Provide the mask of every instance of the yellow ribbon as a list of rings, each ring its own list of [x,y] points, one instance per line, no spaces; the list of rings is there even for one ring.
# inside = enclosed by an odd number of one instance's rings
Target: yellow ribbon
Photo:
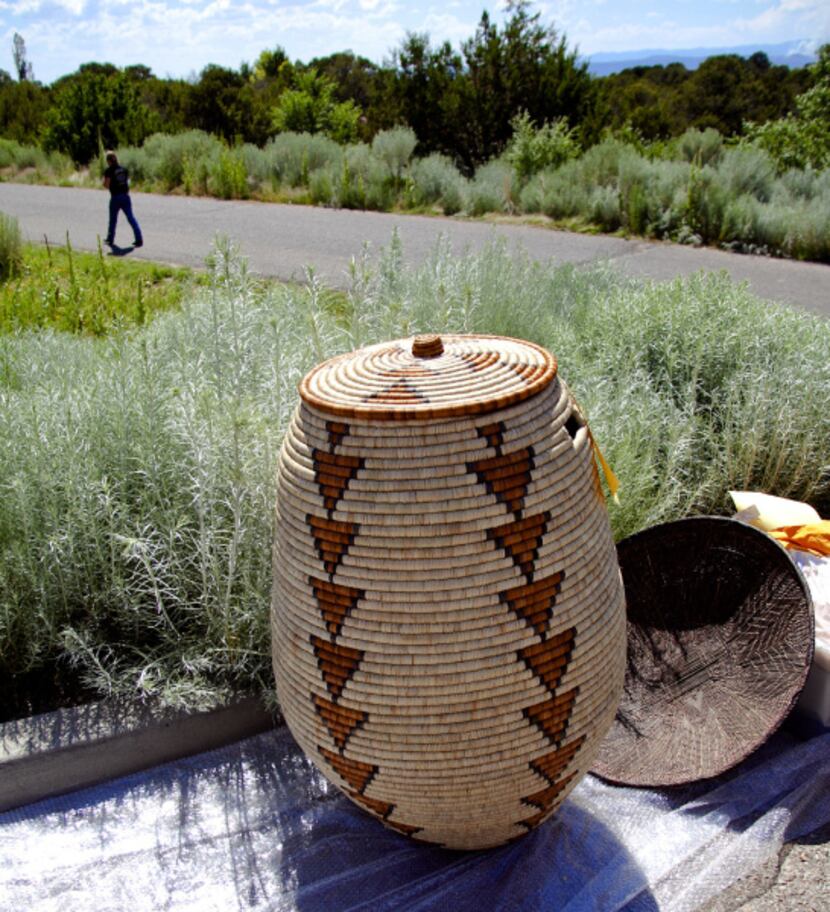
[[[593,452],[601,468],[608,487],[616,504],[620,505],[618,494],[620,486],[619,480],[611,468],[600,449],[590,429],[586,423],[586,427]]]

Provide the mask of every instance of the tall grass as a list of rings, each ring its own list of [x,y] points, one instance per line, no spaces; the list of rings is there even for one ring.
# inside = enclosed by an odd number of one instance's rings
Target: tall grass
[[[16,218],[0,212],[0,282],[6,281],[12,277],[19,271],[22,260],[22,245],[19,224]]]
[[[637,285],[606,269],[583,270],[534,264],[496,245],[478,255],[457,258],[443,241],[417,270],[406,267],[396,238],[377,263],[367,255],[353,264],[351,290],[336,308],[311,272],[305,287],[259,285],[232,251],[222,246],[213,257],[210,287],[197,290],[181,311],[162,314],[140,331],[97,339],[46,331],[0,335],[0,677],[56,661],[71,662],[99,692],[152,693],[176,704],[201,705],[237,686],[270,687],[268,620],[276,458],[284,430],[297,401],[297,382],[313,362],[356,346],[425,330],[501,333],[537,341],[555,351],[564,377],[585,409],[602,449],[623,482],[622,505],[610,509],[617,537],[660,521],[697,512],[729,512],[729,487],[755,488],[830,506],[830,325],[816,318],[761,302],[722,275]]]

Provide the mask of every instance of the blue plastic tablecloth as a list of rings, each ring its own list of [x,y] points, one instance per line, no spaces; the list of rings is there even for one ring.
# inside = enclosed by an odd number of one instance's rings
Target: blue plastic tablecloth
[[[123,912],[269,910],[313,912],[545,912],[695,910],[779,850],[780,846],[830,821],[830,732],[804,741],[780,733],[746,762],[720,779],[677,790],[648,790],[614,787],[586,776],[552,820],[513,845],[480,853],[454,853],[414,843],[377,823],[327,783],[299,751],[286,729],[282,728],[223,748],[0,815],[0,909],[18,912]]]

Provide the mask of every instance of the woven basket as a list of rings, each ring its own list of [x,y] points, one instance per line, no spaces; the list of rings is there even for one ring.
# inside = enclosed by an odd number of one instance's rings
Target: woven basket
[[[814,646],[813,608],[807,585],[786,551],[766,533],[738,521],[717,517],[696,517],[654,526],[619,543],[618,552],[628,606],[628,655],[625,688],[617,716],[591,771],[613,782],[639,786],[677,785],[718,775],[747,757],[776,730],[796,703],[810,669]]]
[[[526,342],[489,336],[426,336],[374,346],[324,362],[300,384],[301,400],[285,438],[279,464],[273,592],[273,660],[281,709],[296,740],[329,779],[385,825],[422,841],[459,849],[492,847],[522,835],[552,814],[589,766],[616,710],[624,675],[625,627],[622,585],[587,428],[547,351]]]

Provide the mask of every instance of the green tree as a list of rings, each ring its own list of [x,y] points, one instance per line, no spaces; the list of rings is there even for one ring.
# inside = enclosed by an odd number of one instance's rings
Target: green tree
[[[54,94],[54,102],[47,115],[44,144],[47,149],[57,149],[70,155],[76,163],[85,164],[98,154],[101,146],[114,147],[125,145],[140,145],[144,138],[157,129],[157,122],[141,100],[137,88],[125,74],[110,64],[84,64],[77,74],[60,80]]]
[[[596,95],[586,65],[580,63],[553,26],[542,26],[539,13],[531,13],[528,0],[508,0],[506,25],[500,29],[484,11],[474,35],[462,45],[459,55],[447,44],[433,50],[426,35],[409,35],[395,57],[394,108],[418,134],[420,152],[439,151],[453,156],[466,172],[503,151],[512,134],[511,122],[523,109],[536,124],[565,118],[574,126],[589,120],[596,103]]]
[[[272,80],[280,78],[281,72],[284,64],[289,63],[285,50],[280,46],[276,46],[273,50],[266,49],[262,51],[253,66],[251,79],[254,81],[260,81]]]
[[[380,117],[374,109],[370,109],[369,118],[372,125],[385,129],[404,123],[413,129],[419,140],[419,153],[439,152],[459,158],[459,130],[464,78],[462,57],[446,42],[435,49],[431,45],[427,34],[408,33],[400,48],[393,57],[393,69],[379,88],[379,107],[384,113]]]
[[[242,103],[241,92],[247,82],[240,74],[232,69],[209,63],[200,73],[198,81],[191,86],[186,108],[187,126],[222,137],[230,143],[243,132],[248,113]]]
[[[389,70],[385,70],[363,57],[357,56],[349,50],[310,60],[309,67],[316,69],[321,76],[331,81],[334,85],[335,99],[339,102],[351,101],[362,111],[358,121],[358,137],[364,141],[370,141],[378,130],[389,126],[396,121],[389,119],[388,114],[382,107],[382,96]]]
[[[830,44],[825,44],[819,49],[817,62],[809,68],[814,81],[813,86],[797,97],[795,112],[786,117],[760,124],[749,122],[744,127],[748,139],[768,151],[780,169],[812,167],[816,169],[830,168]]]
[[[15,32],[13,38],[13,57],[19,81],[34,81],[33,65],[28,59],[25,41],[19,33]]]
[[[588,115],[596,100],[591,78],[586,65],[578,62],[576,52],[568,49],[566,39],[552,26],[542,26],[539,12],[531,14],[529,0],[509,0],[506,7],[509,17],[501,31],[483,13],[475,35],[462,45],[469,85],[467,110],[471,115],[468,124],[468,140],[472,157],[477,164],[502,152],[512,133],[511,120],[524,109],[537,124],[564,118],[576,126]]]
[[[336,102],[334,82],[320,75],[314,67],[302,72],[296,70],[292,87],[283,92],[271,113],[271,122],[274,133],[287,132],[323,133],[340,143],[353,142],[357,137],[357,129],[361,111],[353,101]]]
[[[18,82],[0,79],[0,136],[33,146],[39,143],[45,125],[50,103],[50,92],[38,83],[29,81]]]
[[[727,135],[739,133],[745,119],[760,122],[784,116],[793,110],[796,96],[810,85],[806,69],[772,65],[764,53],[759,52],[746,59],[734,55],[711,57],[695,70],[688,70],[680,62],[662,66],[638,66],[595,80],[600,93],[605,125],[615,131],[625,127],[632,127],[645,139],[679,136],[691,127],[712,127]]]

